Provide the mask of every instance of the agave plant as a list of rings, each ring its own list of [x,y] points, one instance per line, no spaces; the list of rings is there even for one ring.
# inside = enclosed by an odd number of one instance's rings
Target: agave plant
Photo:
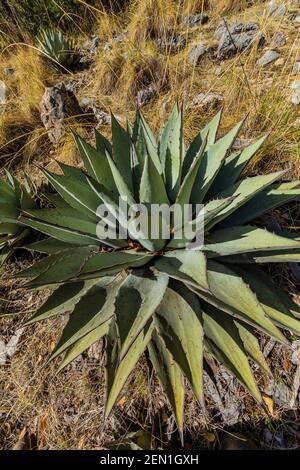
[[[53,61],[53,66],[71,67],[76,59],[75,48],[73,41],[65,36],[61,31],[57,30],[52,30],[48,29],[46,30],[42,30],[38,39],[39,44],[41,51]]]
[[[270,374],[256,335],[257,330],[286,344],[287,340],[281,329],[300,334],[300,309],[287,294],[280,290],[261,267],[262,263],[300,261],[300,238],[292,234],[285,236],[262,229],[260,215],[300,195],[299,182],[281,182],[284,171],[242,179],[242,174],[247,164],[264,142],[265,136],[241,151],[234,152],[230,150],[242,126],[243,120],[221,138],[216,138],[221,114],[217,114],[195,138],[185,152],[183,136],[182,111],[176,106],[157,140],[144,118],[139,112],[134,126],[125,130],[112,115],[112,144],[96,130],[96,149],[76,134],[75,139],[86,170],[82,170],[60,163],[63,174],[56,174],[44,169],[44,173],[58,193],[53,201],[55,208],[24,211],[19,221],[49,236],[30,247],[47,255],[19,275],[28,279],[29,288],[56,287],[49,298],[26,324],[30,324],[67,312],[72,312],[52,355],[52,359],[64,354],[59,369],[63,368],[100,338],[105,337],[107,392],[105,416],[109,414],[122,388],[142,355],[146,351],[174,412],[180,434],[183,428],[185,381],[189,384],[200,404],[204,407],[203,372],[213,373],[215,360],[228,369],[262,406],[263,402],[248,359],[254,360],[265,373]],[[186,250],[186,239],[175,239],[173,226],[169,239],[150,239],[129,230],[129,238],[124,240],[114,236],[100,240],[96,233],[99,220],[98,205],[105,203],[111,210],[117,207],[119,195],[129,204],[204,204],[204,243],[200,250]],[[115,225],[107,223],[108,230],[123,227],[126,215],[120,210]],[[260,220],[259,224],[250,223],[253,219]],[[107,214],[102,216],[102,221],[107,222]]]
[[[7,177],[7,182],[0,178],[0,269],[7,259],[12,255],[14,251],[29,233],[30,229],[25,227],[18,223],[17,218],[21,210],[31,209],[35,207],[35,203],[31,195],[30,187],[28,184],[22,185],[6,171]]]

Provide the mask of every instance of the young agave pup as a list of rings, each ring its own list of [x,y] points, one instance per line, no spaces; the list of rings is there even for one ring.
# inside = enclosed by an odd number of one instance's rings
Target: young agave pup
[[[281,183],[284,171],[242,179],[242,173],[247,164],[264,142],[264,137],[241,151],[232,153],[230,149],[243,124],[243,120],[219,140],[217,134],[221,114],[217,114],[197,136],[186,151],[183,140],[182,111],[176,106],[157,140],[142,115],[138,113],[133,129],[124,130],[112,116],[112,144],[96,131],[96,149],[75,135],[85,171],[60,163],[63,176],[44,170],[45,175],[57,192],[55,208],[24,211],[19,220],[26,226],[45,233],[48,237],[30,247],[47,255],[19,275],[30,279],[29,288],[51,287],[55,289],[48,299],[26,324],[31,324],[53,316],[72,312],[51,358],[63,355],[60,370],[100,338],[105,337],[106,352],[107,392],[105,416],[109,414],[121,390],[142,354],[147,350],[150,360],[174,411],[179,431],[182,435],[183,426],[185,383],[186,379],[199,402],[204,407],[203,370],[211,372],[214,361],[220,362],[235,376],[260,405],[264,405],[250,366],[249,358],[255,361],[265,373],[270,373],[256,337],[256,329],[282,342],[287,342],[283,329],[300,335],[300,309],[287,294],[279,289],[261,267],[263,263],[300,261],[300,238],[293,234],[282,236],[255,225],[253,220],[300,195],[299,181]],[[172,225],[169,239],[146,237],[129,229],[129,239],[116,237],[116,233],[125,225],[125,214],[118,210],[119,195],[131,206],[139,202],[147,206],[153,204],[204,205],[204,243],[196,249],[187,249],[186,240],[175,238]],[[98,206],[104,203],[118,219],[112,219],[102,212],[103,221],[108,222],[107,236],[101,241],[96,234],[99,217]]]
[[[15,250],[24,240],[29,234],[31,230],[18,223],[17,218],[21,210],[31,209],[35,207],[35,202],[31,195],[31,191],[28,184],[22,185],[7,171],[7,182],[0,178],[0,268],[4,265],[5,261],[12,255]]]

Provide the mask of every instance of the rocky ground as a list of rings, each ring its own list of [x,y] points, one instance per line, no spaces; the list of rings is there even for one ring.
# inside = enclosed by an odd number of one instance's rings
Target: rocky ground
[[[235,145],[238,149],[264,133],[270,133],[269,139],[250,169],[253,175],[265,170],[290,168],[290,177],[299,178],[300,102],[300,1],[202,1],[138,0],[123,13],[116,14],[107,10],[95,11],[93,26],[76,26],[73,32],[78,59],[71,70],[58,70],[37,51],[35,38],[29,37],[26,44],[3,47],[0,63],[0,174],[6,166],[21,178],[27,173],[36,185],[44,184],[37,164],[57,170],[56,159],[72,165],[80,163],[70,130],[75,130],[92,141],[94,126],[109,136],[110,110],[123,122],[131,120],[138,104],[156,131],[166,117],[176,98],[184,105],[187,141],[220,107],[224,107],[221,134],[242,117],[248,115],[244,133]],[[30,313],[41,304],[47,293],[26,291],[9,279],[16,271],[32,262],[32,255],[20,251],[8,264],[0,279],[0,312],[9,315],[0,321],[0,448],[85,449],[124,445],[128,447],[178,448],[179,440],[171,413],[154,377],[150,376],[145,363],[141,362],[119,400],[116,409],[106,424],[101,421],[104,399],[104,376],[101,344],[94,346],[61,373],[55,374],[56,363],[45,364],[65,321],[51,320],[24,330],[22,325]],[[261,337],[263,351],[274,373],[274,378],[257,377],[270,415],[263,413],[240,386],[223,368],[219,369],[217,386],[206,376],[208,417],[204,417],[191,393],[187,394],[185,425],[185,448],[216,448],[234,445],[264,448],[296,448],[300,447],[299,400],[300,370],[300,341],[291,336],[292,348],[275,344],[271,339]],[[300,268],[294,264],[279,268],[271,274],[299,302]],[[282,211],[274,211],[268,223],[299,229],[299,201]],[[227,441],[232,434],[239,435],[237,442]]]

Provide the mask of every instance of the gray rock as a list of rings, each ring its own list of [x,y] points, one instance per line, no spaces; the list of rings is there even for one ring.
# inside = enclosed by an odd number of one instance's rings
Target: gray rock
[[[163,38],[159,38],[156,40],[156,44],[160,52],[163,53],[167,51],[171,53],[175,53],[186,46],[186,38],[176,33],[174,33]]]
[[[81,49],[82,50],[88,52],[89,55],[93,55],[96,53],[100,43],[100,37],[97,35],[92,35],[82,44]]]
[[[289,86],[293,91],[293,92],[291,95],[291,103],[296,106],[298,106],[300,103],[300,80],[294,80]]]
[[[225,25],[224,21],[221,21],[217,27],[215,32],[215,36],[219,41],[225,35],[223,34],[228,34],[228,29],[230,33],[230,34],[234,35],[239,34],[246,32],[256,32],[260,29],[259,28],[258,24],[253,22],[245,23],[235,23],[230,25],[224,17],[224,19],[227,24],[227,28]]]
[[[271,443],[273,440],[273,435],[269,429],[268,428],[264,428],[263,435],[263,440],[267,443]]]
[[[273,50],[269,50],[265,52],[264,53],[259,59],[258,59],[256,63],[259,67],[263,67],[268,65],[272,63],[277,60],[280,56],[280,55],[277,51]]]
[[[299,106],[300,104],[300,90],[297,90],[292,94],[291,99],[291,103],[296,106]]]
[[[40,104],[41,114],[41,119],[48,132],[49,139],[54,143],[58,142],[65,132],[64,121],[66,118],[82,114],[83,112],[79,104],[75,95],[72,91],[66,89],[64,83],[60,83],[50,87],[46,88]]]
[[[215,36],[219,39],[219,43],[217,53],[217,59],[223,60],[232,56],[238,52],[245,52],[249,50],[257,41],[259,45],[264,44],[265,40],[264,35],[260,32],[256,23],[238,23],[228,26],[228,30],[222,21],[215,32]]]
[[[223,67],[221,66],[216,66],[214,72],[215,75],[219,77],[220,76],[222,75],[223,71]]]
[[[280,47],[284,46],[286,43],[286,39],[284,33],[285,32],[280,31],[276,33],[273,39],[273,42],[275,46]]]
[[[202,13],[198,14],[185,16],[183,20],[183,24],[190,27],[206,24],[209,20],[209,16],[207,14],[203,14]]]
[[[102,126],[103,125],[110,125],[111,123],[111,115],[102,110],[100,110],[94,106],[92,107],[93,111],[98,124],[98,125]]]
[[[138,91],[137,96],[137,103],[139,107],[141,107],[149,103],[154,97],[156,93],[154,87],[150,85],[148,87]]]
[[[207,47],[205,44],[201,43],[193,45],[190,51],[188,59],[189,64],[194,66],[198,65],[198,64],[203,56],[207,53]]]
[[[2,340],[0,340],[0,366],[6,364],[7,355],[6,352],[6,346],[4,341]]]
[[[3,70],[4,75],[9,76],[14,74],[15,70],[13,67],[4,67]]]
[[[95,102],[95,100],[89,97],[83,97],[80,101],[80,106],[88,115],[94,114],[94,117],[97,122],[99,126],[111,124],[111,115],[103,110],[100,106],[101,106],[99,103]]]
[[[274,388],[273,399],[276,404],[281,407],[288,408],[289,406],[290,401],[291,397],[291,390],[283,383],[276,384],[278,383],[276,383]]]
[[[295,22],[300,23],[300,15],[297,15],[295,18]]]
[[[0,365],[5,365],[7,360],[8,359],[13,357],[17,349],[18,344],[21,336],[24,330],[23,326],[22,328],[17,329],[13,335],[10,339],[6,344],[3,340],[0,340]]]
[[[289,388],[288,386],[283,383],[278,383],[272,378],[270,378],[263,390],[266,395],[272,396],[274,403],[281,407],[288,408],[290,403],[292,392]]]
[[[263,392],[267,395],[272,396],[274,392],[275,384],[275,382],[274,378],[269,378],[267,382],[263,389]]]
[[[268,7],[267,14],[270,18],[270,16],[277,18],[278,18],[285,15],[286,11],[286,7],[284,4],[280,3],[278,4],[275,0],[271,0]]]
[[[283,431],[278,431],[274,433],[274,448],[279,449],[286,449],[286,444]]]
[[[20,327],[22,328],[17,329],[14,334],[11,338],[6,345],[6,352],[9,358],[12,358],[14,355],[16,351],[19,341],[24,330],[24,327]]]
[[[112,39],[110,41],[106,42],[103,48],[104,52],[110,52],[112,49],[114,43],[119,43],[123,42],[126,38],[125,34],[121,33],[114,35]]]
[[[295,80],[289,85],[289,89],[290,88],[293,90],[300,91],[300,80]]]
[[[190,108],[192,109],[198,107],[200,107],[204,109],[212,109],[218,107],[218,105],[222,103],[224,99],[223,96],[217,93],[212,92],[209,92],[205,93],[200,93],[195,96],[191,101],[190,104]]]
[[[293,66],[292,73],[294,75],[298,74],[299,72],[300,74],[300,62],[296,62]]]
[[[100,339],[100,341],[98,341],[91,346],[89,348],[87,354],[89,359],[97,361],[99,361],[102,359],[103,355],[103,343]]]
[[[219,372],[226,386],[223,386],[220,380],[217,380],[217,387],[215,384],[205,371],[203,375],[205,392],[208,394],[219,410],[223,421],[225,425],[230,426],[235,425],[240,419],[240,417],[244,409],[244,405],[243,401],[239,399],[237,395],[238,387],[233,377],[226,373],[221,367]]]
[[[292,356],[291,360],[294,365],[299,365],[300,363],[300,340],[294,340],[292,344]]]
[[[85,110],[89,109],[87,108],[92,108],[92,107],[94,104],[94,100],[92,98],[88,97],[83,97],[80,101],[79,103],[81,107]]]
[[[6,85],[3,81],[0,80],[0,105],[2,105],[6,103],[8,94],[8,89]]]

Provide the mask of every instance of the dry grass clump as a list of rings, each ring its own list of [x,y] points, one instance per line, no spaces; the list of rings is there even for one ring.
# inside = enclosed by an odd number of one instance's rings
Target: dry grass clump
[[[125,59],[120,48],[116,46],[113,50],[106,54],[101,54],[96,64],[95,73],[95,81],[93,85],[94,93],[96,95],[108,95],[115,89],[117,85],[125,63]]]
[[[134,99],[138,90],[140,90],[150,85],[153,85],[156,91],[159,92],[166,88],[168,80],[168,70],[167,70],[164,56],[158,53],[154,45],[150,43],[145,43],[138,49],[133,50],[129,53],[120,78],[120,87],[126,95],[130,93],[129,99]]]
[[[4,113],[0,117],[0,152],[1,158],[14,159],[18,156],[30,157],[33,151],[39,148],[41,144],[41,139],[46,135],[41,124],[39,106],[44,90],[45,84],[53,80],[44,62],[41,58],[37,51],[28,46],[14,46],[2,53],[1,62],[1,68],[6,67],[12,67],[14,71],[12,75],[0,78],[4,79],[9,91],[8,101],[5,107]]]
[[[177,16],[177,11],[176,2],[173,0],[136,0],[132,5],[130,19],[127,27],[128,31],[128,36],[133,45],[138,45],[144,41],[157,39],[165,36],[166,32],[173,30],[176,24]]]
[[[135,105],[138,91],[152,85],[156,93],[158,94],[167,89],[169,77],[168,69],[166,65],[165,57],[157,51],[155,45],[151,42],[146,42],[139,48],[131,47],[129,42],[126,41],[124,45],[115,44],[110,52],[99,55],[96,67],[96,79],[93,85],[93,94],[98,100],[100,96],[109,97],[109,102],[113,107],[117,101],[119,108],[122,101],[125,107],[129,103],[131,107]]]

